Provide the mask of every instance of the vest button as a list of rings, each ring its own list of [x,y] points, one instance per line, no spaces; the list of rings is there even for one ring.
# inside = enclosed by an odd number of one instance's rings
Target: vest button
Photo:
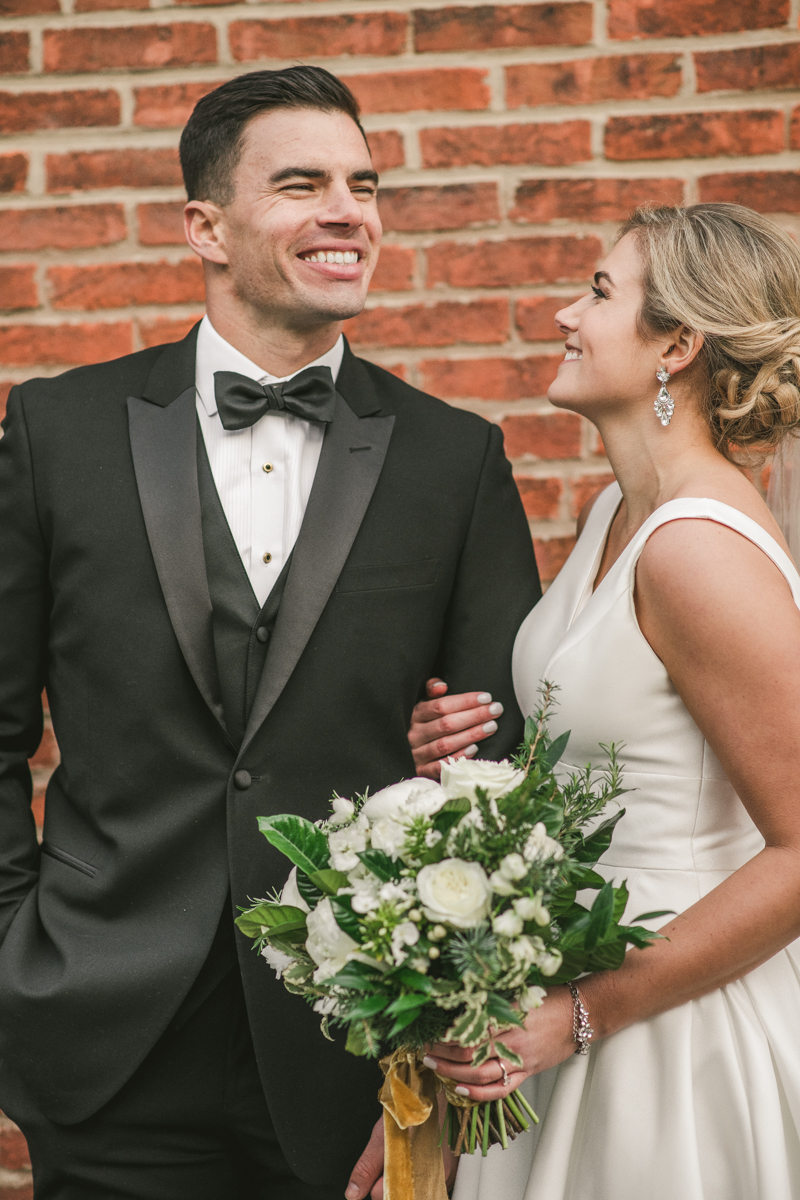
[[[246,770],[242,769],[235,772],[234,777],[234,784],[237,790],[244,791],[250,787],[252,780],[250,773]]]
[[[261,643],[266,643],[268,640],[270,635],[268,630],[265,626],[261,626],[256,629],[256,638]]]
[[[272,559],[272,555],[270,552],[266,552],[262,555],[262,559],[265,564],[269,564]]]

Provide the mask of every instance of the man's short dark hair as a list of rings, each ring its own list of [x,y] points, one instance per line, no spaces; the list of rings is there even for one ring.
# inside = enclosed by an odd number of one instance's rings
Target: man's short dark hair
[[[360,110],[355,96],[341,80],[320,66],[299,65],[279,70],[263,70],[242,75],[227,82],[205,96],[197,103],[181,136],[180,159],[188,200],[207,200],[224,206],[234,198],[233,176],[241,155],[244,131],[249,121],[261,113],[277,109],[315,109],[327,112],[342,112],[353,120],[366,140],[366,136],[359,120]]]

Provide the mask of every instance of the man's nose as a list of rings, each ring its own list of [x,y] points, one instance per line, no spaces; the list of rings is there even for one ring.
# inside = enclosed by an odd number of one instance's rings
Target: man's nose
[[[322,225],[345,225],[351,228],[361,227],[365,220],[363,206],[352,193],[349,186],[332,187],[326,197],[327,202],[319,219]]]

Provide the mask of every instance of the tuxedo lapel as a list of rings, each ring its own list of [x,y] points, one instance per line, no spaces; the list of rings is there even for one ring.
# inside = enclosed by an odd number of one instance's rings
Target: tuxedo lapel
[[[142,394],[148,398],[128,397],[130,443],[139,496],[151,550],[172,625],[185,660],[201,694],[219,723],[225,727],[213,641],[212,614],[203,547],[197,468],[197,422],[194,377],[194,331],[184,342],[166,349],[154,368]]]
[[[275,627],[243,741],[244,750],[273,707],[290,678],[336,584],[362,522],[382,470],[394,423],[394,416],[355,415],[381,411],[368,374],[347,349],[339,377],[334,418],[326,430],[315,479],[293,557]]]

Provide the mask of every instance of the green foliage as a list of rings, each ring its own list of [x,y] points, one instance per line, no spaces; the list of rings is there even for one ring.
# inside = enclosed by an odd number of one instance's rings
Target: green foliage
[[[328,866],[329,860],[328,842],[324,833],[304,818],[291,814],[257,818],[259,829],[269,842],[302,871],[310,876]]]

